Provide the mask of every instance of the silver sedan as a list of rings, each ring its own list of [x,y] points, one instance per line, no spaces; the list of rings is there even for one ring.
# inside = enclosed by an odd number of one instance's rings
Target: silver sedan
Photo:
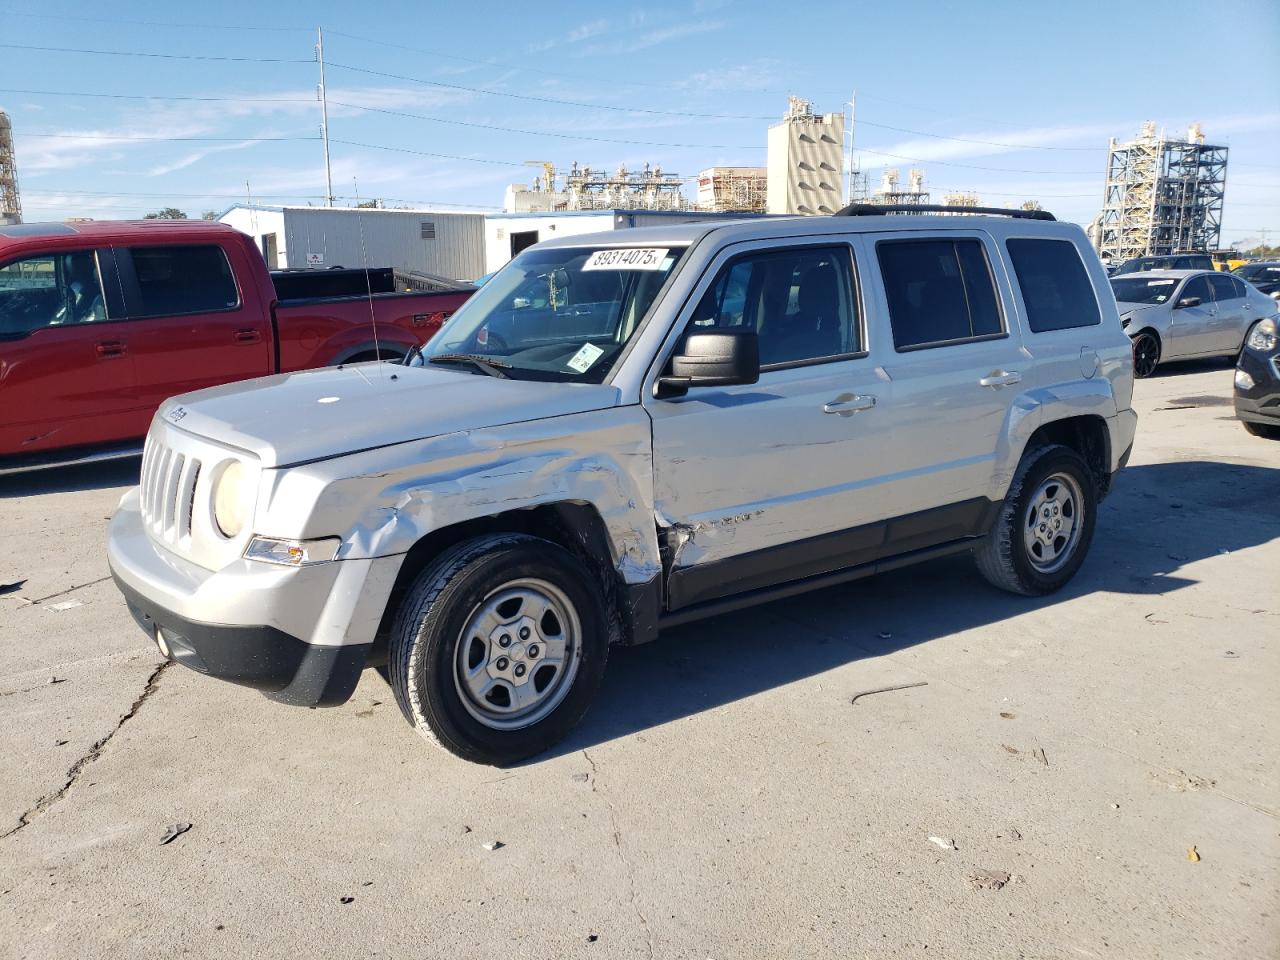
[[[1209,271],[1169,270],[1117,276],[1110,280],[1125,329],[1133,343],[1135,376],[1149,377],[1162,361],[1238,355],[1251,327],[1262,319],[1277,315],[1277,303],[1249,284],[1228,274]]]

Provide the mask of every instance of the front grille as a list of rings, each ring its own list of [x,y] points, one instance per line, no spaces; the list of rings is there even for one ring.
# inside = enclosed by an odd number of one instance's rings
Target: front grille
[[[143,521],[153,536],[169,543],[176,543],[190,536],[195,489],[201,468],[200,459],[188,457],[169,448],[153,435],[148,437],[144,451],[140,481],[140,502]]]

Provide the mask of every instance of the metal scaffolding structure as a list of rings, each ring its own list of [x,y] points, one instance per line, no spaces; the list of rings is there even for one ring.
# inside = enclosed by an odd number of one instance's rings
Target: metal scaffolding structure
[[[11,122],[7,114],[0,110],[0,225],[22,223],[21,201],[18,188]]]
[[[943,202],[946,206],[963,208],[970,207],[976,207],[980,205],[978,194],[971,192],[952,192],[944,195]]]
[[[699,175],[697,183],[697,205],[699,210],[715,212],[742,212],[765,213],[767,200],[767,167],[713,167],[702,171]]]
[[[1225,189],[1228,147],[1206,144],[1199,124],[1192,124],[1185,140],[1171,140],[1156,132],[1155,122],[1146,122],[1139,137],[1129,142],[1110,141],[1104,200],[1095,235],[1098,252],[1102,257],[1118,260],[1147,255],[1166,255],[1186,251],[1208,251],[1219,247]]]
[[[930,195],[924,187],[924,173],[917,168],[909,171],[909,185],[904,189],[899,181],[899,171],[895,168],[888,168],[883,171],[880,191],[872,196],[870,203],[881,205],[925,204],[929,202]]]
[[[529,165],[543,167],[543,176],[534,180],[532,189],[513,184],[507,188],[507,212],[564,211],[623,209],[685,211],[695,208],[683,191],[684,181],[678,175],[665,173],[660,166],[645,164],[642,170],[632,172],[622,164],[611,174],[599,168],[581,166],[575,161],[567,172],[556,171],[552,163],[544,161],[528,161]]]

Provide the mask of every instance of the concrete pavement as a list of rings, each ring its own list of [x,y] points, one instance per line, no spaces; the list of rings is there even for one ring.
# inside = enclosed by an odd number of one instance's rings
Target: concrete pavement
[[[405,725],[383,680],[371,671],[344,708],[304,711],[160,662],[106,576],[102,545],[107,516],[137,471],[137,462],[0,480],[0,584],[27,580],[0,604],[0,957],[658,957],[962,957],[1273,958],[1280,947],[1280,697],[1280,444],[1247,436],[1230,414],[1231,370],[1220,364],[1178,365],[1138,385],[1139,439],[1132,463],[1103,507],[1089,561],[1067,591],[1044,600],[1009,597],[993,590],[959,557],[686,627],[647,647],[614,651],[600,700],[571,740],[547,756],[506,772],[466,764],[428,746]],[[976,888],[979,870],[1011,875],[1001,890]],[[161,846],[167,826],[189,821],[191,830]],[[918,686],[850,699],[864,690],[923,682]]]

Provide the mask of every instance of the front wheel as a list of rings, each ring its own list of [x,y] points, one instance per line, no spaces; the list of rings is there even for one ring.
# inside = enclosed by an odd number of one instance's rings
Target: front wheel
[[[1093,536],[1097,501],[1095,483],[1091,470],[1077,452],[1063,445],[1047,445],[1025,453],[1009,489],[993,528],[974,551],[979,570],[992,585],[1023,595],[1042,595],[1058,590],[1074,576],[1085,558]]]
[[[1134,337],[1132,344],[1134,376],[1138,378],[1146,378],[1154,374],[1159,362],[1161,351],[1160,341],[1156,334],[1150,331],[1143,331]]]
[[[509,765],[545,750],[565,736],[586,711],[602,680],[608,651],[608,628],[596,580],[580,561],[557,545],[531,536],[511,534],[480,537],[449,548],[419,575],[398,609],[390,639],[388,674],[398,703],[409,722],[430,741],[467,760],[496,765]]]
[[[1280,440],[1280,426],[1274,426],[1266,424],[1261,424],[1242,420],[1241,422],[1245,430],[1251,435],[1257,437],[1275,440]]]

